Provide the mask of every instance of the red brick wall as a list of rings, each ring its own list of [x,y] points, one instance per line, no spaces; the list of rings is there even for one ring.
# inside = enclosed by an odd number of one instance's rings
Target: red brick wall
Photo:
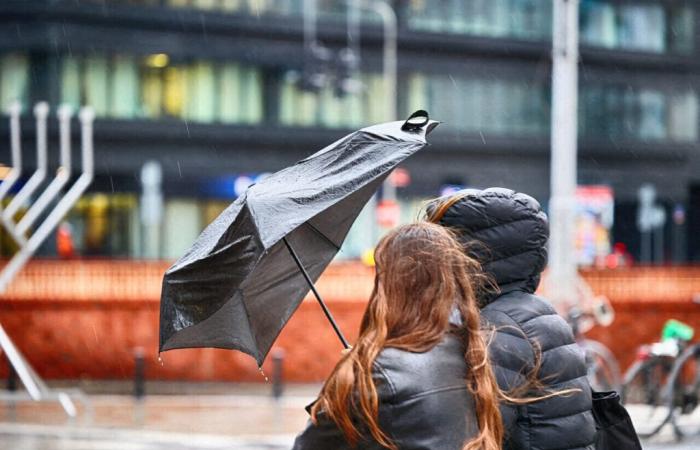
[[[47,378],[100,378],[104,379],[129,378],[133,375],[135,349],[141,346],[145,350],[147,376],[152,379],[265,381],[253,358],[239,352],[214,349],[173,350],[162,354],[162,364],[157,360],[160,287],[162,276],[168,265],[162,262],[96,261],[32,261],[0,300],[0,323],[39,374]],[[332,369],[342,348],[316,301],[307,297],[278,338],[274,348],[285,351],[285,377],[291,381],[314,381],[324,379]],[[372,270],[360,265],[336,265],[329,268],[318,285],[339,325],[349,340],[355,339],[366,299],[371,291]],[[262,371],[269,374],[271,370],[269,358]],[[6,376],[6,365],[1,364],[0,376]]]
[[[168,264],[119,261],[100,262],[84,261],[35,261],[28,266],[6,294],[0,297],[0,322],[40,375],[49,378],[129,378],[133,372],[133,350],[141,346],[146,352],[148,378],[155,379],[264,381],[253,359],[238,352],[212,349],[178,350],[163,353],[163,366],[157,360],[159,298],[161,277]],[[630,362],[638,345],[656,339],[666,318],[676,318],[689,323],[700,330],[700,306],[691,302],[692,294],[700,292],[700,268],[632,269],[584,273],[596,292],[610,297],[616,310],[616,320],[612,327],[592,330],[589,335],[608,344],[624,366]],[[327,376],[338,358],[341,346],[316,301],[307,298],[282,332],[275,347],[285,351],[285,375],[289,381],[318,381]],[[329,268],[318,284],[340,326],[350,341],[354,340],[367,297],[371,290],[372,271],[359,265],[336,265]],[[269,374],[271,370],[267,361],[263,370]],[[6,375],[6,367],[2,365],[0,375]]]
[[[167,379],[265,381],[253,358],[239,352],[215,349],[174,350],[161,354],[163,365],[158,363],[158,302],[134,301],[130,302],[108,301],[52,302],[44,301],[0,302],[0,322],[39,374],[47,378],[99,378],[103,379],[128,378],[133,375],[133,350],[141,346],[145,351],[148,378]],[[330,372],[341,351],[341,346],[316,302],[305,301],[283,331],[274,347],[285,351],[285,375],[287,379],[297,381],[321,380]],[[361,302],[338,301],[330,304],[333,314],[348,339],[354,340],[364,306]],[[271,371],[269,357],[263,369],[268,375]],[[3,365],[0,375],[7,374]]]

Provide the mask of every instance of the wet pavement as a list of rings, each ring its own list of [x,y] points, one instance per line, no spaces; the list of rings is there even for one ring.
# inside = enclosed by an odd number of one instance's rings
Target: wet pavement
[[[127,385],[101,383],[96,386],[80,385],[87,393],[87,402],[76,402],[78,417],[69,420],[58,403],[22,401],[12,403],[0,402],[0,450],[121,450],[202,449],[278,450],[290,448],[295,435],[305,426],[308,416],[304,407],[314,399],[320,385],[287,385],[283,398],[275,399],[270,395],[270,386],[265,384],[201,384],[161,383],[149,387],[149,392],[158,392],[140,400],[122,393],[129,390]]]
[[[101,393],[94,393],[87,387],[89,401],[88,405],[78,404],[79,412],[77,419],[69,421],[58,404],[23,401],[12,404],[5,402],[0,403],[0,450],[218,450],[229,449],[252,450],[278,450],[290,448],[295,436],[305,425],[308,418],[303,406],[312,401],[319,389],[318,385],[289,386],[281,399],[275,400],[269,394],[269,385],[209,385],[201,386],[160,384],[160,395],[149,395],[142,401],[128,395],[118,395],[125,390],[118,387],[100,386]],[[643,442],[644,448],[650,450],[672,449],[685,450],[700,448],[700,437],[687,438],[679,442],[675,440],[672,430],[669,425],[654,439]]]

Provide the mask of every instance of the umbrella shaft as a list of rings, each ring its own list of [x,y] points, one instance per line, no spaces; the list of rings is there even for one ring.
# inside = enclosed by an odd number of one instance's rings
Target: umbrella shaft
[[[322,308],[324,313],[338,336],[342,344],[346,349],[350,347],[348,343],[323,300],[321,298],[313,282],[301,262],[298,256],[285,237],[283,241],[308,284],[311,290]]]

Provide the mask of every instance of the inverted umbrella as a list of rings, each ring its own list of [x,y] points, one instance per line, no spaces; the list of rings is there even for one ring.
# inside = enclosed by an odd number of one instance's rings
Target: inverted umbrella
[[[162,286],[160,313],[160,351],[182,348],[209,347],[240,350],[254,357],[260,367],[275,339],[311,288],[345,347],[347,343],[313,285],[339,250],[351,226],[366,203],[390,172],[406,158],[427,145],[425,137],[438,124],[423,111],[417,111],[405,122],[392,122],[369,127],[352,133],[296,164],[280,171],[251,186],[204,230],[189,250],[165,274]]]

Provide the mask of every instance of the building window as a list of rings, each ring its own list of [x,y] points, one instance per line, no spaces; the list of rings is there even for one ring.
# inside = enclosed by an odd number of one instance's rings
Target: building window
[[[71,241],[69,247],[73,249],[74,256],[139,257],[139,238],[140,226],[138,218],[138,200],[136,194],[130,193],[90,193],[83,196],[69,213],[64,222],[69,226],[64,229],[62,239]],[[59,249],[59,256],[66,256],[61,254]]]
[[[263,121],[263,89],[262,72],[258,68],[230,62],[217,62],[204,60],[172,62],[166,54],[156,54],[145,57],[122,55],[109,56],[97,55],[85,57],[67,56],[62,59],[61,101],[77,107],[86,104],[93,106],[98,117],[158,119],[168,117],[207,123],[217,122],[228,123],[257,123]]]
[[[692,90],[666,91],[649,87],[637,88],[627,85],[589,85],[582,87],[579,118],[580,134],[585,137],[594,138],[608,137],[634,140],[655,141],[697,142],[698,137],[698,100],[696,92]]]
[[[626,2],[613,2],[609,0],[583,0],[581,4],[580,23],[581,44],[599,47],[657,53],[689,53],[693,51],[694,27],[694,14],[691,6],[676,3]]]
[[[279,91],[279,124],[287,126],[313,126],[333,128],[355,128],[363,125],[382,122],[389,120],[388,106],[384,86],[384,78],[379,74],[364,73],[360,77],[363,87],[360,92],[339,96],[334,91],[333,86],[327,86],[317,93],[304,91],[299,86],[299,71],[287,71],[282,74]]]
[[[504,78],[481,78],[475,77],[413,73],[407,79],[407,96],[406,113],[419,109],[426,109],[436,118],[453,118],[451,126],[461,131],[476,134],[480,132],[515,136],[542,135],[548,132],[550,111],[548,85],[545,81],[531,83],[519,80]]]
[[[9,107],[13,102],[18,101],[26,106],[28,100],[30,64],[28,55],[24,53],[9,53],[0,55],[0,107],[3,113],[6,112]]]
[[[406,12],[408,26],[415,30],[440,33],[450,33],[501,38],[505,37],[518,39],[533,40],[547,39],[551,34],[552,7],[551,2],[539,0],[474,0],[470,1],[460,0],[411,0],[408,4]]]

